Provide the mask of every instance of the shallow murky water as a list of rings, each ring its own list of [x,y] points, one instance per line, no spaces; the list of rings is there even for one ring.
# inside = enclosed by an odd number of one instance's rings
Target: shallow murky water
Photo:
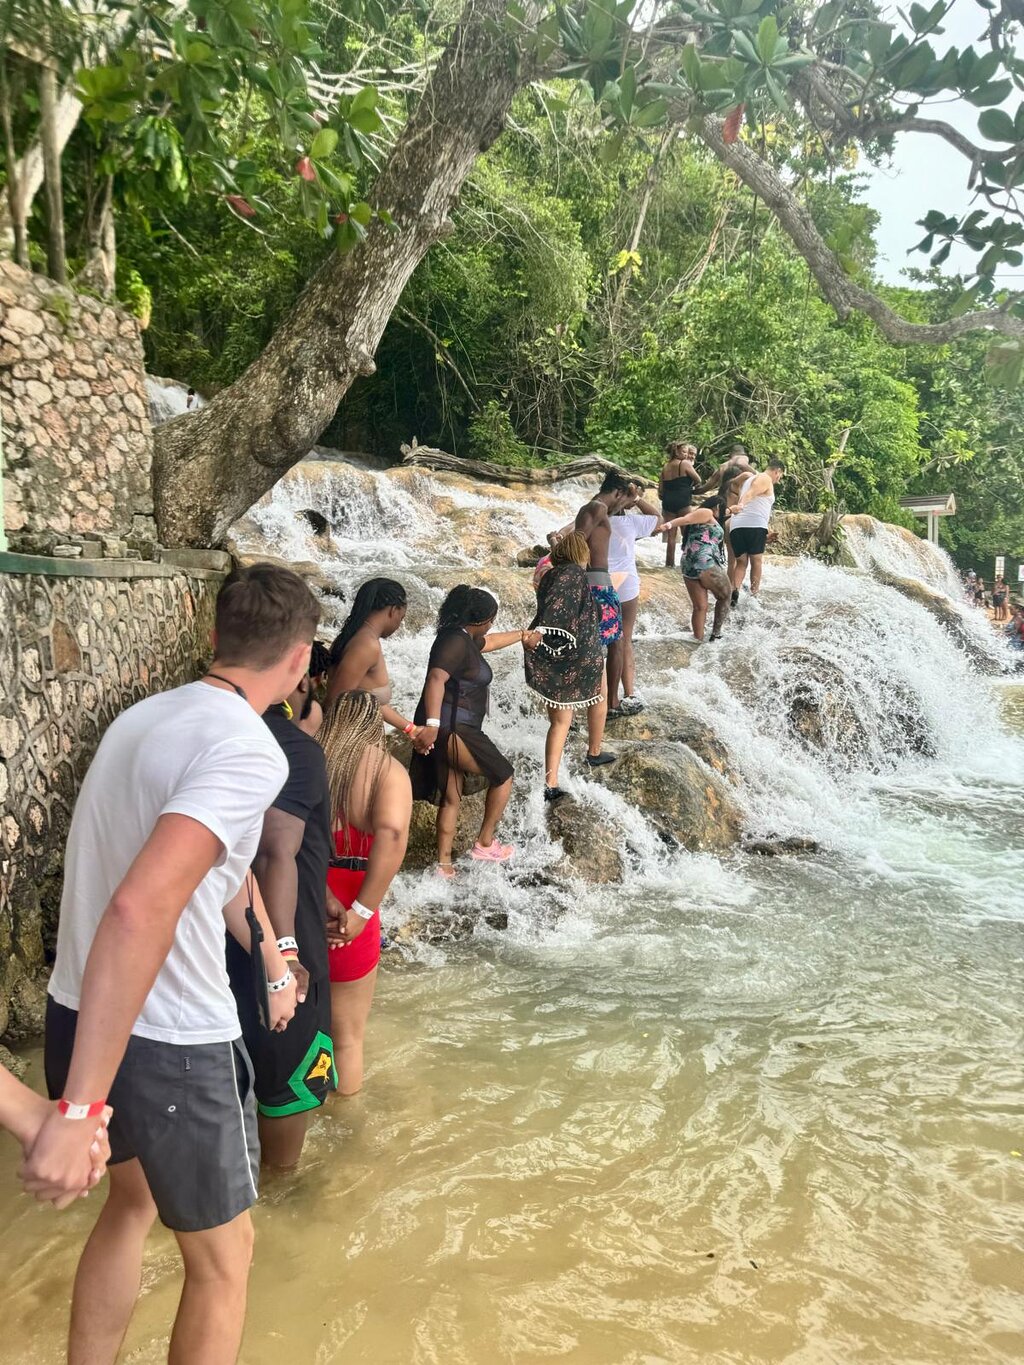
[[[367,1088],[358,1101],[333,1104],[315,1127],[304,1172],[269,1189],[257,1213],[258,1247],[243,1360],[247,1364],[355,1362],[580,1362],[586,1365],[702,1361],[815,1365],[819,1362],[1009,1362],[1023,1359],[1020,1234],[1024,1184],[1021,1031],[1022,984],[1020,787],[952,775],[943,790],[879,789],[875,857],[685,862],[678,883],[593,903],[553,924],[515,909],[508,929],[409,962],[390,954],[374,1016]],[[57,1217],[14,1194],[12,1143],[5,1144],[0,1192],[5,1362],[58,1362],[75,1255],[94,1209]],[[158,1362],[179,1285],[172,1242],[155,1235],[125,1360]]]
[[[719,859],[670,851],[622,797],[569,773],[566,785],[619,829],[630,870],[621,887],[536,886],[559,853],[544,831],[539,790],[519,783],[507,824],[521,851],[512,870],[472,866],[455,888],[403,875],[385,923],[428,912],[448,896],[509,915],[505,933],[483,928],[468,943],[390,951],[380,977],[363,1096],[331,1105],[315,1124],[301,1174],[267,1187],[261,1204],[243,1365],[697,1365],[983,1365],[1024,1361],[1022,1022],[1024,1015],[1024,743],[998,723],[1024,731],[1024,688],[992,689],[922,609],[860,575],[804,564],[768,568],[762,601],[740,607],[723,641],[645,691],[653,706],[683,703],[728,743],[747,829],[816,838],[824,851],[813,857]],[[541,535],[559,507],[509,506],[507,494],[469,493],[417,474],[401,497],[385,477],[339,469],[307,483],[301,469],[252,520],[253,546],[294,559],[317,555],[294,513],[313,505],[329,518],[335,546],[325,572],[392,570],[415,588],[428,548],[417,540],[440,495],[514,546]],[[61,1360],[71,1277],[96,1199],[58,1217],[16,1194],[14,1144],[0,1137],[0,1280],[4,1284],[0,1363],[54,1365]],[[161,1362],[180,1284],[174,1242],[155,1233],[124,1359],[134,1365]],[[856,713],[855,744],[823,757],[788,733],[781,698],[817,661],[827,666],[823,690]],[[544,725],[527,701],[515,660],[499,660],[490,728],[526,774],[539,774]],[[417,693],[431,633],[425,628],[389,643],[392,674],[405,702]],[[908,700],[925,727],[933,758],[901,748],[892,713]],[[684,613],[647,606],[640,634],[680,638]],[[883,541],[871,554],[905,554]]]

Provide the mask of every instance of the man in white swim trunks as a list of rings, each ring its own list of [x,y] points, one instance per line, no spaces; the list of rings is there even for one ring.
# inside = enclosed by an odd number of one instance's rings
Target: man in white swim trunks
[[[608,694],[609,718],[637,714],[644,709],[644,703],[636,694],[633,637],[639,606],[640,582],[636,564],[636,541],[657,533],[662,521],[660,511],[642,498],[643,487],[634,483],[631,487],[631,497],[624,507],[610,516],[611,535],[608,554],[608,570],[621,602],[623,639],[621,649],[608,656]],[[620,686],[624,695],[620,701]]]

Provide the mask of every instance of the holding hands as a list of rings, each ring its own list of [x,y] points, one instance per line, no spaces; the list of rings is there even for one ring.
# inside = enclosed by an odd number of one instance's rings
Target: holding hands
[[[56,1209],[64,1209],[77,1199],[86,1196],[103,1177],[111,1154],[107,1128],[113,1111],[107,1105],[97,1118],[72,1119],[61,1114],[57,1105],[33,1094],[25,1106],[25,1112],[16,1134],[21,1143],[25,1159],[19,1171],[25,1190],[39,1201],[52,1203]]]

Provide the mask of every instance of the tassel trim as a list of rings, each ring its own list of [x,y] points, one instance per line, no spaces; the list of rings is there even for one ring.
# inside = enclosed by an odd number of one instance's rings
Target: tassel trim
[[[600,703],[605,699],[601,693],[589,699],[576,702],[568,702],[555,700],[547,697],[531,686],[530,689],[538,699],[548,706],[556,709],[577,710],[587,709]]]
[[[543,640],[542,647],[551,655],[557,658],[565,653],[577,649],[577,637],[564,629],[554,627],[536,626],[536,631],[545,636],[550,635],[564,637],[565,643],[554,646]]]

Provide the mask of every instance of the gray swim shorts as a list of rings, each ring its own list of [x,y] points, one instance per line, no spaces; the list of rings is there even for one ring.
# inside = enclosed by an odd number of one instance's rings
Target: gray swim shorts
[[[252,1068],[242,1040],[183,1046],[132,1036],[108,1097],[114,1113],[110,1125],[111,1165],[138,1158],[163,1223],[175,1232],[194,1232],[222,1226],[250,1207],[258,1196],[259,1148]],[[45,1050],[46,1079],[51,1099],[62,1096],[71,1059],[78,1014],[50,998],[47,1003]]]

